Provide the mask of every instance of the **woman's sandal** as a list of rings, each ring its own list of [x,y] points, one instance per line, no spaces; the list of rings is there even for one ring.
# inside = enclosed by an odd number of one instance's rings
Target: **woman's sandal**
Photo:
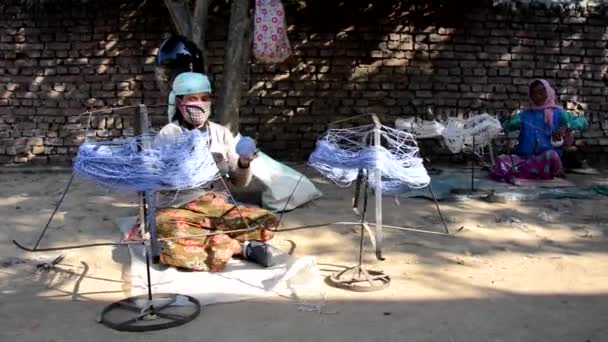
[[[245,260],[251,261],[265,267],[271,267],[275,265],[274,251],[271,246],[265,243],[258,241],[253,240],[249,241],[245,241],[243,244],[243,251],[242,255]]]

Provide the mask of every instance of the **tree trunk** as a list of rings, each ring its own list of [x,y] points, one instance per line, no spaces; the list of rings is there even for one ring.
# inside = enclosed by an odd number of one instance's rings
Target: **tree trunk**
[[[249,42],[248,40],[251,23],[249,13],[249,0],[233,0],[231,8],[231,14],[224,63],[224,72],[218,105],[218,115],[220,123],[228,128],[234,133],[238,132],[239,118],[239,109],[241,96],[242,78],[248,58]]]
[[[205,42],[210,0],[196,0],[193,14],[192,25],[192,34],[190,38],[197,46],[201,50],[204,64],[203,68],[205,73],[208,71],[208,64],[206,46]]]

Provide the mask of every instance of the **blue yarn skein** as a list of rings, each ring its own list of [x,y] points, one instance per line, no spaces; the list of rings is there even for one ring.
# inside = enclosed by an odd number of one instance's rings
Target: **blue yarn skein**
[[[138,137],[112,142],[86,142],[80,146],[74,165],[74,174],[80,178],[88,180],[101,186],[115,191],[130,192],[188,189],[202,187],[214,181],[219,177],[218,170],[207,143],[207,135],[199,130],[193,130],[178,137],[175,142],[154,145],[148,150],[140,150],[143,139],[148,137]]]
[[[430,179],[421,159],[418,155],[418,147],[414,138],[411,134],[396,130],[382,125],[380,132],[384,141],[383,145],[376,146],[366,144],[366,139],[376,133],[375,127],[369,125],[347,129],[329,129],[317,142],[315,149],[309,158],[308,164],[326,177],[332,180],[338,185],[347,186],[358,177],[358,169],[367,169],[373,174],[378,173],[382,178],[382,190],[388,192],[400,190],[402,184],[409,188],[422,188],[428,186]]]
[[[242,157],[250,159],[253,157],[256,152],[256,148],[257,149],[255,140],[250,137],[246,136],[242,136],[239,140],[236,145],[235,149],[237,154]]]

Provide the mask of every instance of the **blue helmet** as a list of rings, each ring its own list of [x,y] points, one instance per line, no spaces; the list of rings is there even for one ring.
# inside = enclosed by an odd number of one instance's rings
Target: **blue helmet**
[[[156,60],[156,65],[166,67],[172,70],[174,76],[182,72],[188,71],[199,72],[204,72],[204,60],[201,50],[193,42],[182,36],[174,36],[162,42]]]

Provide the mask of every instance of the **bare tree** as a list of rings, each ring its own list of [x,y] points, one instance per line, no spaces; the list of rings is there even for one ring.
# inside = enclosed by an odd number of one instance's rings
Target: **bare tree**
[[[217,109],[217,114],[220,123],[226,126],[233,132],[238,132],[242,77],[249,57],[249,42],[251,23],[249,12],[249,0],[233,0],[232,2],[228,36],[226,44],[226,52],[224,62],[224,72],[222,86],[220,90]],[[211,0],[163,0],[170,14],[173,23],[177,32],[191,40],[201,49],[205,62],[204,69],[207,70],[207,56],[205,44],[205,36]]]

